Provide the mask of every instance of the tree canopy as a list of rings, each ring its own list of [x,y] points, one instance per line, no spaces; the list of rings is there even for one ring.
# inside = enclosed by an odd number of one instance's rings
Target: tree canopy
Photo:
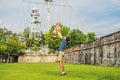
[[[50,51],[50,52],[54,52],[58,50],[61,40],[62,39],[57,38],[53,38],[52,39],[51,34],[53,34],[54,26],[52,26],[49,30],[48,32],[40,34],[42,35],[37,38],[39,39],[36,39],[33,37],[30,38],[29,33],[30,35],[30,29],[28,27],[24,29],[25,30],[21,33],[17,34],[18,33],[13,33],[13,32],[5,28],[0,28],[0,61],[2,62],[4,58],[7,62],[11,62],[9,60],[13,61],[15,57],[20,55],[23,54],[24,54],[24,50],[27,50],[28,48],[32,48],[32,50],[36,51],[40,50],[42,46],[47,45],[49,47]],[[90,42],[96,39],[96,36],[94,32],[89,32],[86,34],[85,34],[81,31],[78,29],[72,29],[72,30],[67,26],[61,25],[61,29],[62,35],[63,37],[68,36],[70,36],[70,40],[67,46],[67,48],[81,44]]]
[[[6,61],[10,62],[9,61],[11,57],[11,61],[13,61],[13,57],[16,56],[21,55],[19,54],[23,54],[22,47],[21,45],[20,47],[20,41],[16,33],[12,33],[12,31],[7,30],[9,29],[4,28],[0,28],[0,37],[1,35],[0,40],[0,53],[1,59],[0,60],[2,63],[3,59],[5,59],[3,60],[8,59]]]
[[[94,32],[91,32],[87,33],[87,35],[83,33],[83,32],[78,29],[73,29],[72,31],[69,27],[65,26],[62,25],[61,27],[62,29],[61,30],[63,37],[68,36],[70,36],[70,40],[67,46],[67,48],[70,47],[85,43],[87,43],[93,41],[94,41],[96,36]],[[58,48],[60,44],[61,40],[58,38],[52,38],[50,37],[53,32],[54,28],[53,27],[55,26],[52,26],[50,30],[48,31],[49,32],[44,34],[45,41],[46,43],[44,44],[47,44],[52,51],[53,49],[53,52],[57,50],[58,50]]]

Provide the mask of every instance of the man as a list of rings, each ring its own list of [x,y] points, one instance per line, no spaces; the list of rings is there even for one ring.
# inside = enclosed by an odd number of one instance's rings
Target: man
[[[64,67],[63,60],[64,54],[65,56],[64,50],[67,44],[70,39],[68,36],[67,36],[63,38],[60,27],[61,25],[60,21],[59,23],[58,21],[55,27],[57,27],[53,29],[56,29],[56,35],[58,35],[53,37],[59,37],[61,40],[60,46],[59,47],[58,60],[61,71],[61,76],[67,75],[66,74]]]

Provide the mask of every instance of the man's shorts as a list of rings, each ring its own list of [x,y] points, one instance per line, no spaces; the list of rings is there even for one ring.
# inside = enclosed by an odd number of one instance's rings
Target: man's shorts
[[[65,53],[61,51],[59,51],[58,56],[58,61],[63,61],[63,56],[64,58]]]

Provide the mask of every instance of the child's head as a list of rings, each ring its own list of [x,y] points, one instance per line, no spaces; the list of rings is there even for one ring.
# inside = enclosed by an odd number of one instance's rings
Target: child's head
[[[56,24],[57,26],[61,26],[61,22],[57,22]]]

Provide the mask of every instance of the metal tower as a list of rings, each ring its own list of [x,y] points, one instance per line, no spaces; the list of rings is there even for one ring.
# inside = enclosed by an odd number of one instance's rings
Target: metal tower
[[[39,9],[35,8],[32,10],[32,14],[31,15],[32,19],[30,31],[30,38],[32,38],[32,37],[36,39],[39,39],[37,38],[41,37],[42,32],[41,29],[41,22],[39,20],[39,16],[40,16],[38,12],[38,10]]]
[[[49,30],[50,26],[50,6],[56,6],[67,7],[71,7],[73,6],[67,5],[55,4],[50,4],[54,1],[52,0],[43,0],[46,2],[44,3],[31,1],[22,0],[25,2],[38,4],[45,5],[47,5],[47,26]]]

